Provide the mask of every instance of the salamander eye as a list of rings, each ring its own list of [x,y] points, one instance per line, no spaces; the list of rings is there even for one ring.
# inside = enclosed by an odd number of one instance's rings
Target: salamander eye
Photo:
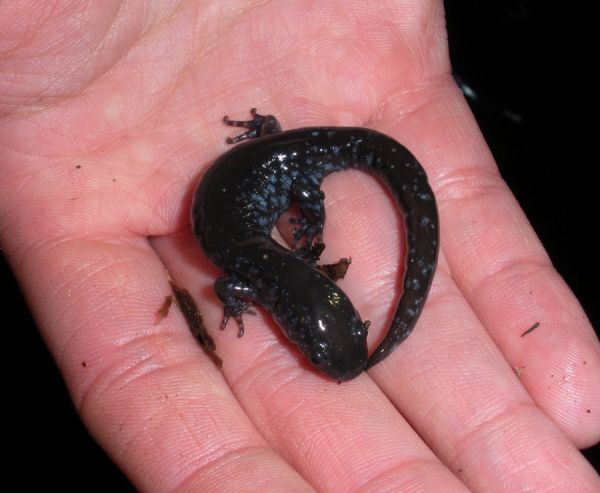
[[[371,322],[367,320],[363,323],[357,318],[352,326],[351,335],[354,341],[360,344],[366,339],[367,335],[368,327],[370,326]]]
[[[311,348],[308,356],[312,364],[316,366],[322,365],[324,363],[328,362],[329,358],[329,354],[327,349],[324,344],[317,344]]]

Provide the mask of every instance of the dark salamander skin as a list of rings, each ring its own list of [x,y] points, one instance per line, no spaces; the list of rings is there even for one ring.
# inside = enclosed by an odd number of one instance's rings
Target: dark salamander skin
[[[202,177],[194,194],[191,216],[194,235],[207,257],[228,275],[215,281],[215,290],[224,305],[223,329],[231,316],[238,322],[240,337],[243,333],[242,313],[251,313],[250,306],[257,302],[271,313],[288,338],[297,345],[306,358],[326,376],[339,381],[350,380],[387,357],[412,331],[420,315],[427,297],[437,263],[439,239],[438,215],[435,198],[423,168],[412,154],[394,139],[373,130],[350,127],[316,127],[282,131],[275,117],[259,115],[252,109],[253,120],[245,122],[223,120],[228,125],[245,127],[250,130],[227,143],[243,141],[218,158]],[[325,220],[324,195],[319,188],[325,176],[348,169],[361,169],[380,179],[389,189],[404,217],[407,249],[402,295],[385,338],[368,359],[366,341],[368,322],[363,322],[347,296],[336,284],[317,269],[317,261],[324,248],[322,233]],[[302,210],[302,216],[294,221],[297,227],[291,251],[272,240],[271,233],[277,219],[296,201]],[[302,237],[306,246],[295,249]]]

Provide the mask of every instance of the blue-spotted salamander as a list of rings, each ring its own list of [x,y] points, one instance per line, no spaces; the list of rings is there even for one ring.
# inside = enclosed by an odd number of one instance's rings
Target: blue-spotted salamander
[[[252,313],[249,307],[257,302],[269,311],[289,339],[297,345],[306,358],[326,376],[339,381],[350,380],[387,357],[411,333],[424,306],[436,267],[439,241],[438,215],[435,198],[423,168],[412,154],[394,139],[370,129],[349,127],[314,127],[283,131],[274,116],[261,116],[252,108],[253,120],[243,122],[224,119],[227,125],[246,127],[248,131],[226,142],[233,143],[243,141],[218,158],[203,175],[194,193],[191,217],[195,237],[208,258],[228,275],[215,281],[215,290],[224,305],[223,329],[231,316],[237,321],[240,337],[243,333],[242,313]],[[335,282],[317,269],[317,261],[324,248],[322,233],[325,220],[324,195],[320,188],[324,176],[348,169],[358,169],[370,173],[386,184],[403,214],[407,239],[407,252],[402,294],[386,336],[368,359],[366,342],[368,322],[363,322],[348,298]],[[272,239],[271,235],[275,222],[296,201],[302,212],[302,217],[292,220],[296,225],[292,250],[286,249]],[[304,238],[306,246],[295,248],[299,241]]]

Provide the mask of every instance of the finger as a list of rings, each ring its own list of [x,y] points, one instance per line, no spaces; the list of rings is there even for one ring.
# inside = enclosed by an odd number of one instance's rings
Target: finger
[[[293,469],[272,451],[245,415],[212,361],[206,358],[191,335],[181,315],[175,312],[156,326],[156,313],[170,289],[161,265],[145,239],[136,239],[129,242],[110,242],[62,238],[29,245],[24,256],[11,252],[36,319],[64,377],[76,407],[88,429],[109,455],[141,491],[182,489],[197,490],[233,491],[241,485],[249,485],[244,491],[253,491],[254,485],[271,485],[274,491],[313,490]]]
[[[551,489],[557,484],[569,484],[569,491],[595,491],[600,485],[597,474],[553,421],[537,407],[454,284],[448,273],[446,261],[442,258],[429,300],[415,332],[392,356],[370,372],[385,393],[439,457],[475,491],[493,491],[507,488],[521,491],[527,489]]]
[[[539,407],[551,417],[578,447],[585,447],[597,442],[600,435],[600,419],[588,411],[600,405],[600,397],[594,384],[600,377],[600,346],[591,326],[575,297],[554,269],[543,248],[515,200],[500,177],[479,133],[469,136],[461,134],[459,129],[450,128],[451,136],[444,134],[445,140],[467,143],[467,152],[453,153],[451,145],[443,158],[439,156],[440,172],[436,181],[436,194],[441,204],[442,243],[452,274],[459,288],[502,352],[509,365],[520,372],[520,380]],[[526,334],[535,325],[535,331]]]

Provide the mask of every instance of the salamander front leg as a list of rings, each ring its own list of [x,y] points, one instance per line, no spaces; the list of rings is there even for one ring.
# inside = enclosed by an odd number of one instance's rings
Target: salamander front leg
[[[255,304],[256,295],[253,289],[245,284],[234,276],[216,279],[214,286],[215,291],[222,302],[224,306],[224,316],[221,324],[220,329],[224,330],[230,318],[233,317],[237,323],[239,329],[238,333],[238,337],[242,337],[244,330],[244,326],[242,316],[245,313],[256,315],[256,313],[249,308]]]

